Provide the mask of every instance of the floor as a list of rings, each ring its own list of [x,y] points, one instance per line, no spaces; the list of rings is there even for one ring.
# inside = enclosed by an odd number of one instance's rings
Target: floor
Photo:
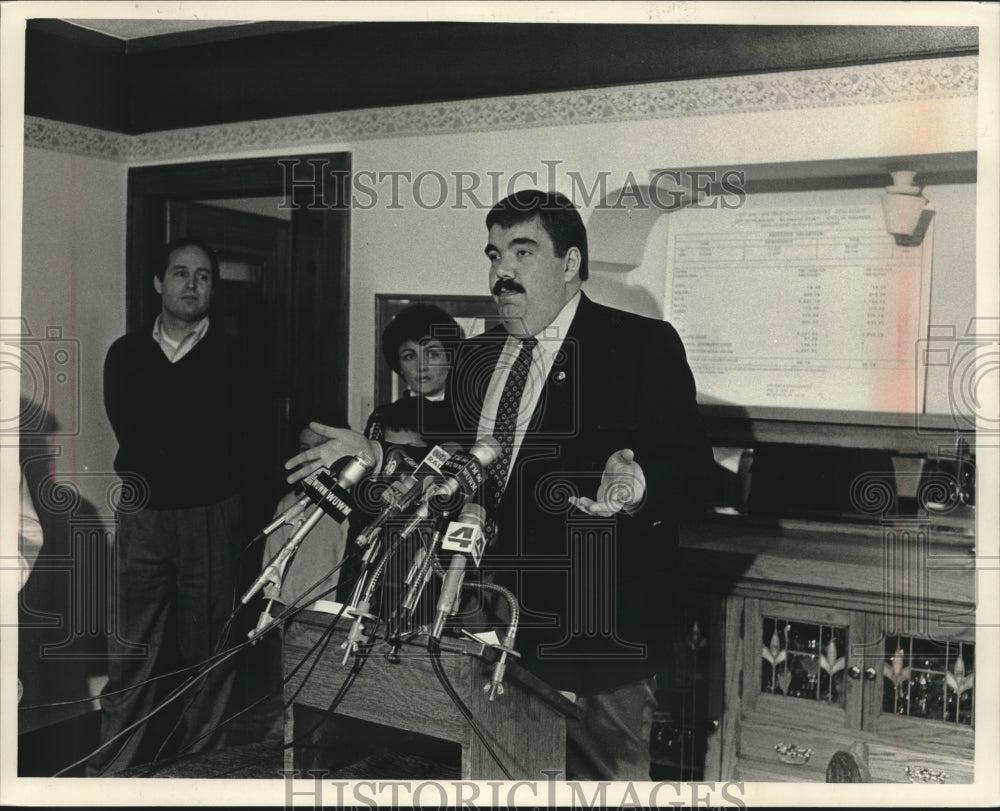
[[[224,749],[131,767],[123,776],[191,777],[278,778],[283,767],[284,710],[278,656],[280,651],[276,639],[274,644],[249,647],[237,669],[237,689],[230,706],[230,714],[234,715],[245,708],[251,708],[229,721]],[[68,765],[85,757],[100,745],[100,712],[90,710],[67,719],[20,735],[18,741],[18,772],[21,777],[50,777]],[[70,777],[84,777],[84,766],[80,765],[64,773]]]
[[[191,778],[280,779],[284,761],[284,710],[280,672],[280,640],[275,636],[264,638],[260,644],[248,647],[237,667],[237,685],[230,707],[230,716],[237,715],[226,725],[227,731],[223,748],[132,768],[121,776],[130,777],[180,777]]]

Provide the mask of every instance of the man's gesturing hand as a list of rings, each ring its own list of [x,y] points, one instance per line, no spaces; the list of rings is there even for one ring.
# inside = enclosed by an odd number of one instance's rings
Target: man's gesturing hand
[[[365,453],[373,460],[378,462],[380,455],[377,442],[368,439],[363,435],[350,429],[330,427],[314,422],[309,425],[310,429],[329,439],[325,442],[301,452],[287,461],[284,466],[286,470],[293,470],[287,477],[287,482],[292,484],[305,478],[321,467],[328,467],[343,457]]]
[[[580,510],[589,514],[607,517],[623,510],[629,512],[637,508],[645,493],[646,485],[644,474],[640,465],[635,461],[633,451],[629,449],[622,449],[611,455],[607,461],[602,476],[596,500],[584,497],[571,497],[570,502]]]

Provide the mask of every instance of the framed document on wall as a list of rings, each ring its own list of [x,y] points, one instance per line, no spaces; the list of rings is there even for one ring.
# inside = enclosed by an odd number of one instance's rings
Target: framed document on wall
[[[711,167],[710,175],[740,174],[743,198],[720,206],[718,191],[670,212],[665,231],[665,273],[663,316],[679,331],[697,384],[701,415],[716,446],[747,447],[760,442],[884,449],[915,454],[934,454],[942,444],[956,445],[958,435],[975,436],[978,401],[956,381],[981,380],[975,352],[988,341],[976,316],[975,218],[977,187],[976,152],[958,152]],[[913,170],[923,226],[908,236],[890,230],[884,203],[897,192],[892,170]],[[664,178],[708,169],[655,170],[653,178]]]
[[[459,295],[431,295],[375,294],[375,355],[374,402],[376,406],[394,401],[404,394],[404,384],[386,362],[381,350],[381,336],[386,327],[399,312],[414,304],[434,304],[450,314],[459,324],[467,338],[481,333],[499,323],[494,302],[490,296]]]

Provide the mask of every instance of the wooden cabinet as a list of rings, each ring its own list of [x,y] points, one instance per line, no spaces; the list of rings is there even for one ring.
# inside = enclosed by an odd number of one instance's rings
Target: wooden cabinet
[[[710,678],[719,683],[718,730],[710,739],[705,764],[705,778],[762,781],[894,782],[959,783],[973,781],[975,682],[974,570],[971,538],[935,535],[931,526],[911,527],[903,538],[898,525],[858,526],[733,522],[700,522],[684,530],[685,563],[698,587],[721,598],[714,626],[721,634],[721,659]]]

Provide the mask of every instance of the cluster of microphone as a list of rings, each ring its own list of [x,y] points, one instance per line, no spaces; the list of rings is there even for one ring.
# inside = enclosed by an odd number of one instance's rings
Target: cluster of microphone
[[[484,482],[486,470],[499,454],[499,443],[490,435],[478,441],[465,453],[457,443],[446,443],[432,448],[416,468],[399,476],[380,494],[384,507],[369,525],[358,535],[357,542],[363,548],[375,537],[387,521],[412,509],[415,513],[401,534],[406,538],[420,522],[432,516],[452,516],[468,501],[473,498]],[[383,468],[386,475],[393,475],[406,460],[405,451],[395,447],[387,453]]]
[[[437,548],[453,553],[445,575],[437,606],[432,635],[439,640],[446,619],[457,611],[466,567],[469,559],[478,567],[485,549],[485,512],[475,499],[486,478],[488,468],[499,455],[500,445],[491,435],[478,440],[466,453],[456,442],[433,447],[419,464],[414,465],[403,448],[394,448],[386,453],[380,475],[389,484],[381,491],[379,512],[357,537],[356,542],[362,549],[372,544],[390,519],[407,519],[399,534],[400,539],[406,538],[425,521],[435,520],[432,540],[412,569],[403,606],[414,607],[426,583]],[[305,537],[325,514],[341,524],[354,510],[350,490],[374,470],[375,462],[369,455],[363,453],[345,457],[305,479],[303,497],[261,531],[261,536],[267,536],[283,525],[295,521],[313,506],[297,529],[269,562],[241,599],[244,606],[270,582],[279,587],[287,563]],[[358,625],[366,611],[356,603],[368,603],[359,591],[352,602]]]
[[[492,436],[477,441],[466,453],[458,445],[451,443],[433,448],[415,469],[399,477],[381,496],[385,506],[358,538],[358,543],[367,544],[374,538],[385,521],[410,509],[410,517],[399,533],[399,540],[405,539],[420,525],[433,519],[434,524],[430,542],[418,548],[406,582],[407,589],[394,622],[397,631],[408,623],[428,580],[439,549],[453,553],[438,600],[432,636],[439,640],[446,618],[456,612],[467,560],[471,557],[478,567],[485,548],[484,533],[485,514],[475,497],[485,480],[487,470],[500,453],[499,444]]]

